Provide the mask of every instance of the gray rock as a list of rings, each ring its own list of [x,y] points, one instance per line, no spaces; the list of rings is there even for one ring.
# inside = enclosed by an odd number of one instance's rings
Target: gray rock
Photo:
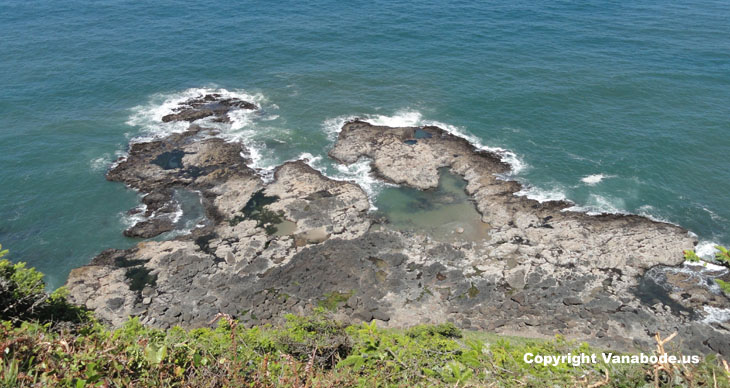
[[[147,194],[142,203],[159,214],[170,205],[170,193],[181,188],[200,192],[208,224],[170,241],[147,241],[129,250],[105,250],[88,265],[72,271],[67,284],[72,300],[95,310],[98,317],[118,327],[129,315],[144,314],[148,326],[204,327],[219,312],[231,314],[250,324],[279,323],[284,313],[310,313],[321,301],[336,299],[338,316],[357,321],[376,321],[389,327],[403,327],[425,322],[454,322],[463,327],[477,327],[529,336],[552,335],[559,332],[596,345],[628,350],[634,343],[651,348],[653,333],[681,332],[682,349],[703,353],[729,354],[725,325],[712,327],[693,314],[680,313],[702,309],[689,297],[670,303],[694,284],[679,277],[664,276],[671,292],[645,291],[643,273],[652,274],[656,265],[671,267],[682,262],[681,250],[692,248],[695,240],[681,228],[636,216],[614,215],[590,216],[565,210],[567,202],[540,203],[516,195],[522,185],[498,179],[494,176],[510,169],[496,154],[479,150],[465,140],[435,127],[418,128],[431,134],[410,146],[402,142],[413,137],[417,128],[387,128],[356,121],[346,123],[329,155],[346,164],[364,157],[372,159],[373,173],[385,180],[420,189],[435,188],[441,167],[467,179],[467,190],[488,227],[490,239],[466,244],[437,241],[422,231],[397,231],[384,223],[373,229],[367,194],[356,184],[329,179],[302,161],[287,162],[275,169],[273,179],[265,182],[247,165],[246,146],[213,137],[215,131],[192,125],[188,131],[151,142],[131,144],[128,157],[117,164],[106,176]],[[203,114],[223,118],[221,112],[237,108],[235,101],[212,106],[221,96],[204,96],[172,113],[168,120],[188,120]],[[289,232],[265,230],[266,223],[241,210],[247,206],[281,221],[267,224],[287,225]],[[730,307],[726,297],[691,289],[714,307]],[[672,308],[655,312],[649,307],[659,302]]]

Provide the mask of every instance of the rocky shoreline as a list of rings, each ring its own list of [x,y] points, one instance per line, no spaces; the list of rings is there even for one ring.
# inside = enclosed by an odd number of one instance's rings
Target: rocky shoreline
[[[86,266],[72,270],[67,283],[71,299],[94,310],[99,318],[118,326],[131,314],[154,326],[206,326],[218,312],[227,313],[250,325],[279,321],[285,313],[307,313],[319,306],[333,309],[340,319],[356,322],[377,319],[382,326],[394,327],[450,321],[461,327],[524,336],[551,337],[556,334],[619,350],[650,347],[652,334],[679,331],[678,344],[685,351],[730,355],[730,323],[703,321],[703,307],[730,308],[728,298],[670,270],[683,263],[682,250],[693,248],[697,241],[683,228],[633,215],[589,215],[565,210],[572,204],[560,201],[539,202],[515,195],[522,188],[519,183],[496,178],[510,169],[496,154],[480,150],[466,140],[434,126],[391,128],[356,120],[345,123],[328,155],[346,165],[368,157],[373,173],[382,180],[427,191],[438,186],[440,169],[447,169],[466,180],[466,191],[489,228],[489,237],[481,241],[437,241],[424,232],[395,230],[369,213],[369,197],[357,184],[330,179],[300,159],[277,166],[272,181],[265,181],[250,167],[245,144],[226,142],[216,136],[216,131],[191,123],[187,131],[146,143],[131,143],[127,157],[120,159],[107,173],[108,180],[122,182],[145,195],[136,211],[144,219],[124,232],[128,236],[149,238],[174,229],[174,190],[197,192],[207,219],[189,233],[166,241],[146,241],[129,250],[105,250]],[[192,122],[205,116],[224,121],[231,109],[258,109],[254,103],[208,95],[188,101],[162,120]]]

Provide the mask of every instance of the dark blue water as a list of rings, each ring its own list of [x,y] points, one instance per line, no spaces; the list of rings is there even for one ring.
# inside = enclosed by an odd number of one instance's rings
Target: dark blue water
[[[83,264],[105,247],[129,247],[137,241],[122,237],[126,210],[137,203],[136,193],[103,179],[104,170],[133,136],[176,129],[157,122],[167,104],[208,87],[253,97],[265,108],[265,115],[239,118],[227,135],[246,139],[258,153],[255,165],[263,167],[309,152],[314,164],[334,176],[357,178],[376,194],[380,185],[364,175],[365,165],[337,169],[325,157],[335,128],[346,118],[358,115],[391,125],[436,122],[473,137],[483,145],[514,151],[517,178],[531,183],[530,196],[567,197],[587,211],[625,211],[649,215],[683,225],[707,241],[730,242],[730,2],[702,0],[681,2],[651,1],[621,2],[479,2],[396,4],[389,2],[248,2],[233,4],[158,1],[151,5],[138,2],[104,1],[92,2],[0,1],[0,243],[11,250],[11,259],[27,261],[47,273],[52,286],[61,285],[70,269]]]

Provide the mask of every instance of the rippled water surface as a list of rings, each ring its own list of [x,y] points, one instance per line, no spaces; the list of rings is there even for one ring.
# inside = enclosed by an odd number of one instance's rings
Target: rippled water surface
[[[333,165],[325,155],[341,122],[356,115],[386,124],[438,124],[471,137],[484,146],[510,150],[516,178],[532,184],[524,193],[541,198],[569,198],[585,211],[622,211],[645,214],[679,224],[698,234],[701,240],[730,244],[730,139],[730,3],[725,1],[541,2],[347,2],[247,2],[232,4],[181,1],[135,2],[118,1],[72,2],[0,2],[0,243],[11,250],[13,259],[26,261],[46,272],[53,287],[62,284],[70,268],[84,264],[105,247],[124,248],[136,243],[120,234],[130,219],[123,213],[137,204],[137,193],[104,180],[103,173],[132,137],[179,130],[159,122],[162,113],[181,98],[202,91],[217,90],[251,98],[265,108],[261,115],[236,117],[224,136],[243,139],[252,146],[257,168],[305,155],[312,164],[333,176],[359,180],[371,194],[386,189],[367,174],[365,162],[347,168]]]

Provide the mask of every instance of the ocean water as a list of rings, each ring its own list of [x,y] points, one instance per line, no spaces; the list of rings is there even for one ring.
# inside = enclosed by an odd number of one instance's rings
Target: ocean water
[[[229,4],[183,1],[132,2],[126,1],[0,1],[0,243],[11,250],[12,260],[23,260],[45,272],[52,288],[63,284],[70,269],[85,264],[102,249],[130,247],[137,242],[120,234],[130,220],[124,212],[137,205],[137,194],[117,183],[105,182],[104,171],[134,137],[163,134],[180,128],[158,123],[162,113],[178,100],[202,91],[217,90],[257,100],[264,113],[237,117],[225,131],[227,137],[244,139],[253,147],[256,167],[264,169],[285,160],[308,155],[311,164],[332,176],[359,180],[373,195],[385,189],[383,184],[368,176],[366,163],[336,167],[325,157],[341,122],[356,115],[386,124],[438,124],[470,137],[484,147],[502,148],[514,167],[513,177],[529,184],[524,193],[536,198],[569,198],[580,210],[640,213],[678,224],[696,233],[703,242],[730,243],[730,2],[716,0],[607,2],[396,2],[384,1],[240,2]]]

